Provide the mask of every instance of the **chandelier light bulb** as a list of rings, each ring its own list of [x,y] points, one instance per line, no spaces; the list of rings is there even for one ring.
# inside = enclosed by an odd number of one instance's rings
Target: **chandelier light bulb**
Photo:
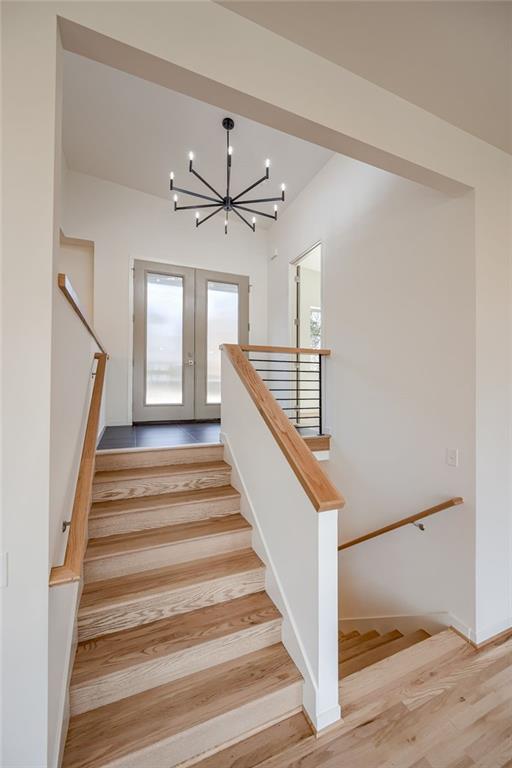
[[[175,180],[174,179],[174,173],[172,170],[169,175],[171,181]]]
[[[268,157],[265,161],[265,167],[268,169],[270,166],[270,160]]]
[[[281,190],[284,192],[286,190],[286,186],[283,182],[281,185]]]
[[[233,147],[230,145],[228,148],[228,154],[231,156],[233,153]]]
[[[178,195],[176,194],[174,194],[173,198],[175,203],[179,202],[178,201]]]
[[[253,216],[252,219],[252,223],[255,224],[256,224],[256,217]]]
[[[197,210],[195,214],[196,221],[197,220],[199,220],[200,216],[200,214]]]
[[[228,219],[226,218],[224,222],[225,227],[229,226],[228,225]]]
[[[188,156],[190,161],[193,161],[194,159],[194,153],[191,151],[190,151]]]
[[[278,208],[277,204],[274,204],[274,212],[277,213]]]

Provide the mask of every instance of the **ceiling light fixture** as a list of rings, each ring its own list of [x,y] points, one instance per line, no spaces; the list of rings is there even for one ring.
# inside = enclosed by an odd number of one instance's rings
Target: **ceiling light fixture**
[[[276,197],[267,197],[252,199],[243,199],[248,192],[270,178],[270,159],[265,159],[265,175],[235,196],[231,195],[231,172],[233,149],[230,143],[230,132],[234,127],[234,120],[230,117],[225,117],[221,123],[227,134],[226,155],[226,193],[224,197],[193,168],[194,152],[189,152],[189,171],[198,179],[216,196],[214,197],[174,186],[174,173],[170,172],[170,189],[174,193],[174,210],[194,210],[196,227],[200,226],[221,211],[225,211],[224,226],[225,235],[227,234],[229,213],[232,212],[239,218],[254,232],[256,228],[256,219],[254,215],[250,223],[241,211],[256,214],[270,219],[277,220],[278,209],[277,202],[285,201],[285,185],[281,184],[281,194]],[[177,192],[207,201],[207,203],[179,206]],[[247,207],[257,204],[261,204],[275,202],[273,214]],[[215,209],[205,217],[201,219],[198,209],[209,208]]]

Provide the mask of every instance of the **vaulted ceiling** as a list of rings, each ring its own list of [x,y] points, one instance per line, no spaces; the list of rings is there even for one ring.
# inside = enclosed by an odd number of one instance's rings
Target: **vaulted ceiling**
[[[224,111],[184,95],[127,74],[74,54],[65,52],[64,62],[63,147],[68,166],[72,169],[170,200],[169,185],[169,171],[175,171],[176,185],[209,193],[188,172],[188,151],[194,151],[196,170],[215,186],[225,185],[226,134],[221,125]],[[259,189],[266,192],[280,194],[280,183],[286,183],[287,203],[291,201],[332,156],[330,151],[233,114],[235,128],[230,136],[233,150],[232,188],[235,194],[264,174],[265,158],[271,158],[271,180]],[[265,220],[261,219],[258,224],[265,225]]]

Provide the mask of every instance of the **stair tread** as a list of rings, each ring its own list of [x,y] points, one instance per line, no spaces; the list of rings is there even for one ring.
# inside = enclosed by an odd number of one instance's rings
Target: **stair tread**
[[[231,746],[204,759],[194,763],[194,768],[247,768],[256,768],[267,760],[280,754],[291,747],[302,743],[307,739],[314,739],[315,735],[304,714],[299,712]]]
[[[249,524],[239,513],[227,516],[173,525],[141,531],[113,535],[89,540],[84,560],[88,562],[101,558],[116,556],[164,546],[181,542],[251,529]]]
[[[421,629],[366,652],[346,661],[341,660],[339,672],[340,679],[347,677],[383,659],[424,640],[430,637],[429,633]]]
[[[174,464],[140,467],[134,467],[115,470],[101,470],[96,472],[94,478],[94,484],[128,480],[143,479],[153,477],[180,475],[191,473],[206,473],[210,471],[231,470],[230,465],[222,461],[201,462],[182,464]]]
[[[346,634],[339,638],[340,642],[341,643],[345,643],[359,638],[361,634],[357,631],[353,631],[351,632]]]
[[[129,667],[211,641],[251,627],[280,619],[281,614],[265,592],[259,592],[169,618],[80,642],[77,647],[71,685],[77,685]]]
[[[263,569],[264,565],[252,549],[246,549],[216,556],[123,576],[101,581],[94,581],[86,584],[82,593],[79,614],[92,613],[106,606],[121,605],[140,596],[157,595],[172,589],[179,589],[183,587],[256,569]]]
[[[341,662],[347,661],[360,655],[398,639],[403,637],[402,633],[397,630],[394,630],[387,633],[369,638],[362,642],[350,648],[341,650],[340,657]]]
[[[96,768],[187,730],[300,681],[301,675],[280,643],[172,682],[72,717],[70,721],[63,763],[64,768]]]
[[[211,488],[154,495],[132,498],[98,501],[92,504],[89,518],[97,518],[120,514],[126,512],[141,511],[176,505],[198,503],[221,499],[226,499],[240,496],[239,492],[230,485]]]
[[[340,638],[339,647],[339,654],[344,653],[350,649],[357,647],[361,644],[368,640],[372,639],[379,636],[378,632],[374,630],[368,632],[353,638],[348,639],[344,638]]]

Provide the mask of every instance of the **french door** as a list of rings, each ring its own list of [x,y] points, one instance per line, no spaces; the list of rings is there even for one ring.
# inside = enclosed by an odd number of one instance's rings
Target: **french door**
[[[248,277],[145,261],[134,261],[134,355],[133,378],[133,422],[140,422],[215,419],[220,417],[221,392],[220,387],[220,344],[225,343],[248,343],[248,312],[249,284]]]

